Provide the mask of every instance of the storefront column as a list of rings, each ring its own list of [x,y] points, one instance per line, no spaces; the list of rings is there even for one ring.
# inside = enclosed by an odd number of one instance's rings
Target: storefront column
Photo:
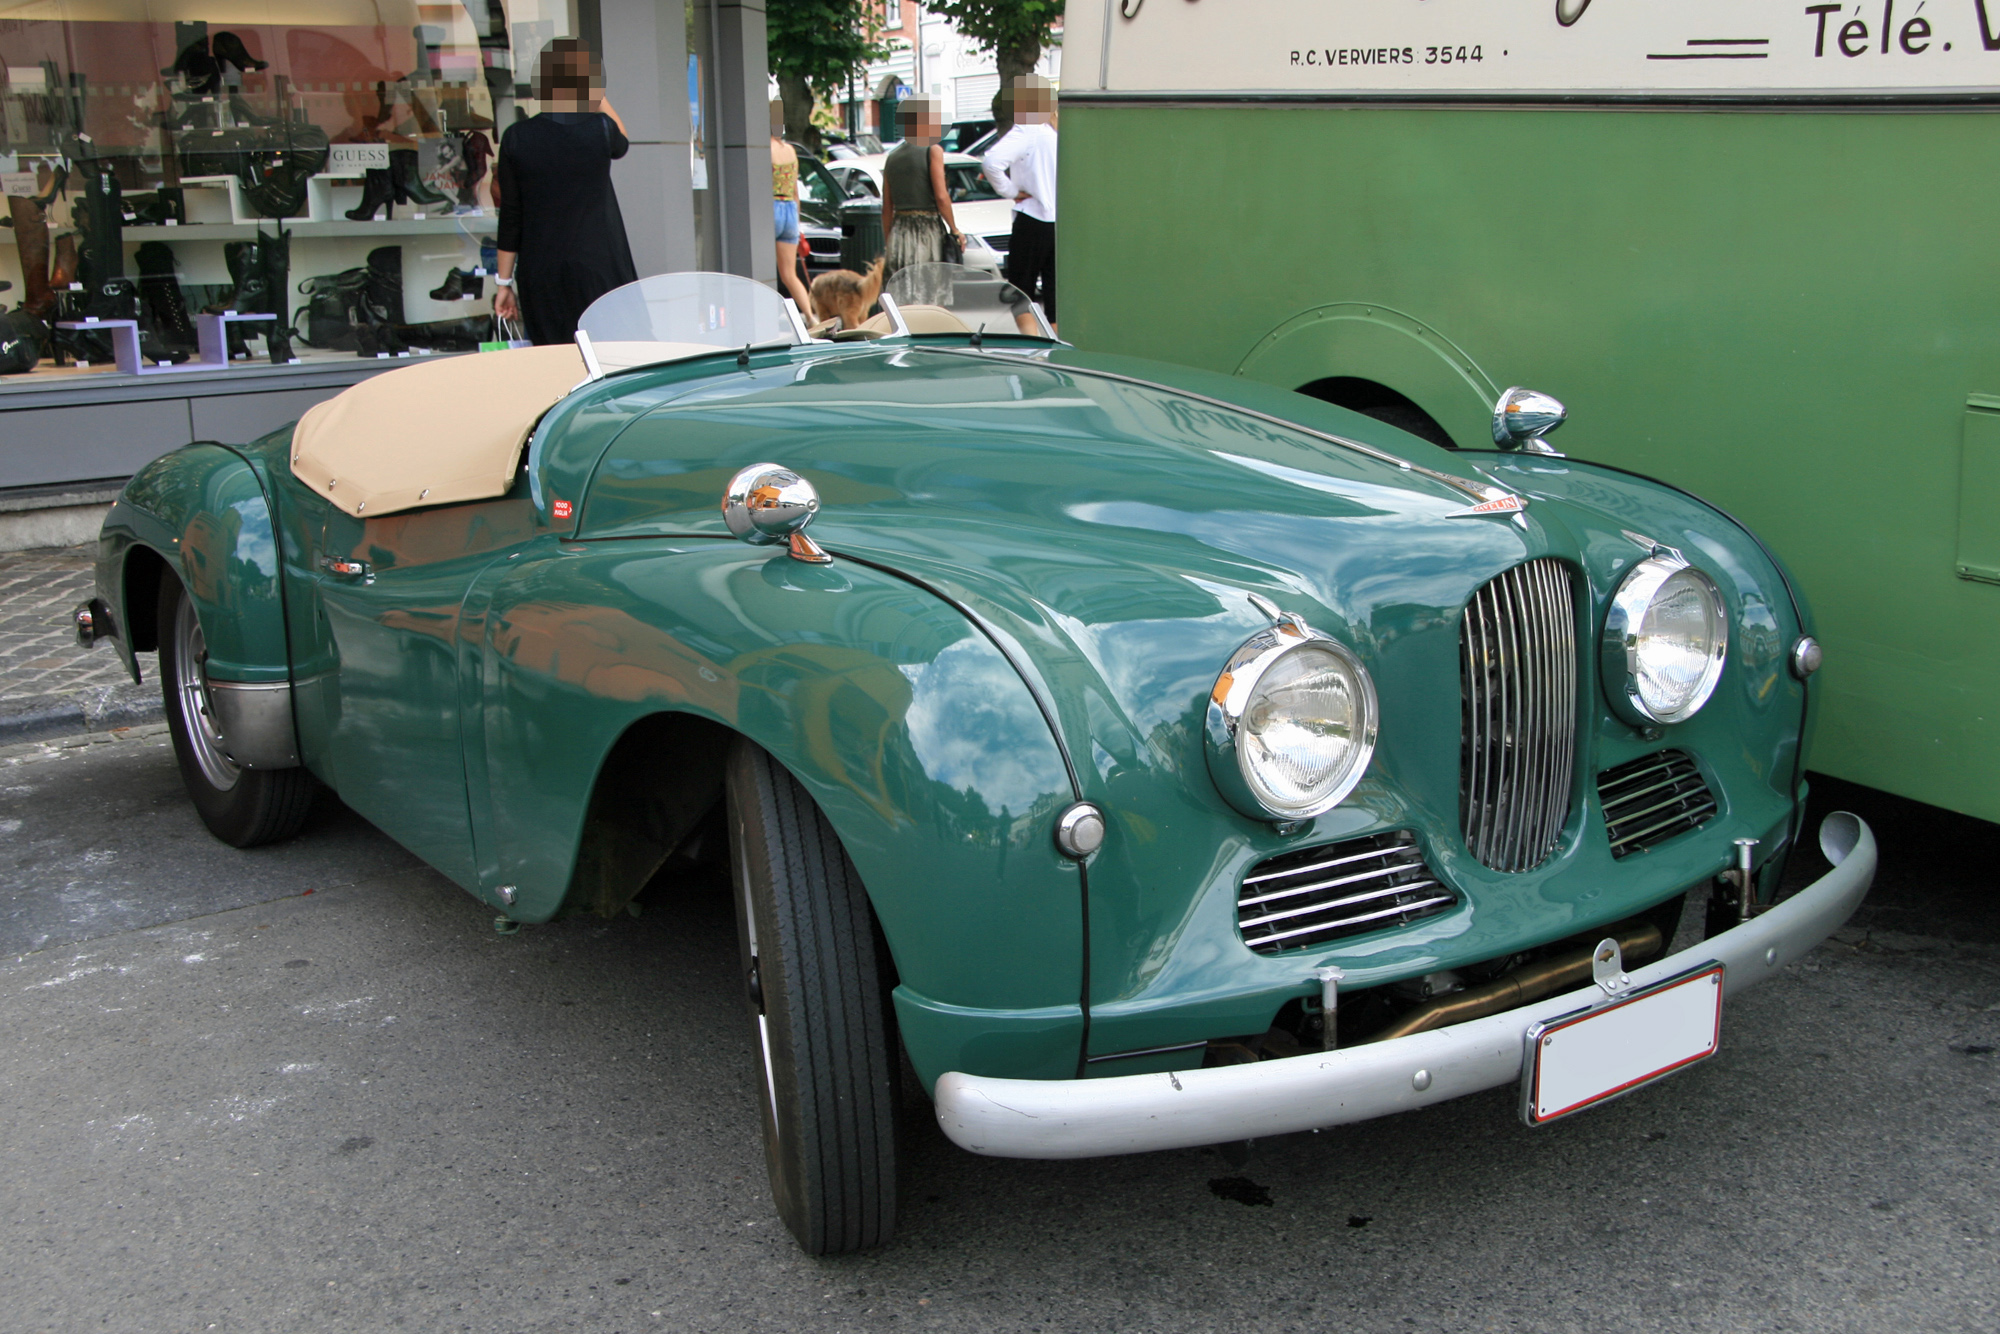
[[[775,243],[771,188],[769,84],[765,0],[711,0],[715,26],[716,100],[719,112],[720,169],[712,185],[719,190],[721,254],[723,269],[769,283],[776,282]]]
[[[690,113],[687,85],[686,0],[603,0],[593,8],[606,76],[606,94],[625,120],[632,149],[611,170],[637,271],[642,276],[700,268],[690,205]]]

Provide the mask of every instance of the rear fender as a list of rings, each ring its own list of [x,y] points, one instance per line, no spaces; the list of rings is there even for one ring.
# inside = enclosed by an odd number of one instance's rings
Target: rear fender
[[[157,647],[160,628],[153,624],[159,579],[167,570],[178,578],[196,607],[209,653],[207,672],[212,680],[250,684],[283,683],[290,679],[272,510],[255,473],[239,454],[216,444],[195,444],[161,457],[132,478],[109,514],[101,531],[97,572],[99,596],[114,611],[119,653],[138,680],[137,652]]]

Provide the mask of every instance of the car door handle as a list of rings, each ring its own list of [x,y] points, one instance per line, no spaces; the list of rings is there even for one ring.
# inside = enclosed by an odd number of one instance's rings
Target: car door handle
[[[347,557],[324,555],[319,560],[320,568],[340,578],[365,578],[369,573],[369,568],[366,562]]]

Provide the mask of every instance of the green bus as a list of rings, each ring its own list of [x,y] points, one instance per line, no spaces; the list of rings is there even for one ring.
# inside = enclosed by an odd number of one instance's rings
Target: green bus
[[[1079,346],[1192,364],[1307,392],[1463,449],[1491,449],[1494,402],[1512,384],[1553,393],[1571,416],[1553,448],[1673,482],[1728,510],[1776,549],[1813,605],[1827,656],[1813,769],[1987,819],[2000,819],[2000,273],[1978,257],[2000,222],[2000,0],[1868,0],[1862,4],[1703,0],[1070,0],[1061,99],[1060,329]]]

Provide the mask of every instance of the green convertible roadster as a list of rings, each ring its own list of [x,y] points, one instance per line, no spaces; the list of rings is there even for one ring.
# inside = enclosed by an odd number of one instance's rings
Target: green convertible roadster
[[[1799,593],[1752,533],[1675,488],[1555,453],[1560,403],[1517,389],[1496,404],[1493,451],[1448,452],[1363,415],[1226,377],[1080,353],[1052,339],[1035,308],[990,275],[940,268],[899,273],[869,326],[820,340],[768,288],[719,274],[654,277],[604,297],[575,345],[423,361],[357,385],[255,444],[184,447],[134,477],[103,527],[96,597],[78,611],[79,634],[157,656],[181,772],[208,828],[241,847],[293,834],[319,784],[514,923],[620,910],[689,839],[726,827],[773,1198],[802,1247],[818,1254],[876,1245],[893,1229],[903,1054],[949,1138],[977,1153],[1051,1159],[1225,1143],[1355,1121],[1518,1082],[1523,1117],[1539,1124],[1620,1095],[1715,1052],[1727,998],[1810,949],[1851,914],[1874,874],[1874,839],[1854,816],[1831,815],[1817,833],[1833,870],[1779,903],[1775,891],[1801,828],[1818,650]]]

